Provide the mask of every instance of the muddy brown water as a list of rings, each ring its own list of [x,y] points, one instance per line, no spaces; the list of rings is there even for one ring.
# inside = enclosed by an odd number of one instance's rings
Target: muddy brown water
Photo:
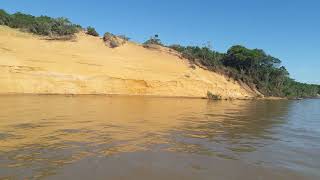
[[[272,101],[210,101],[199,99],[128,97],[82,96],[69,97],[61,96],[15,96],[0,96],[0,179],[95,179],[99,180],[108,179],[122,180],[129,179],[162,179],[172,180],[181,179],[250,179],[254,180],[287,179],[320,179],[320,100],[288,101],[284,100]]]

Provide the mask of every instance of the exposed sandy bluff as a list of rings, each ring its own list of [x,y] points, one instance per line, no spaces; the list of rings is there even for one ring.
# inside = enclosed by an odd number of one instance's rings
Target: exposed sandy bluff
[[[256,96],[249,89],[242,86],[237,82],[222,75],[208,71],[199,67],[191,68],[188,60],[180,58],[178,54],[165,48],[148,49],[136,43],[129,42],[118,48],[108,48],[100,38],[87,35],[82,32],[77,34],[75,40],[71,41],[52,41],[46,40],[42,37],[26,33],[3,26],[0,26],[0,94],[76,94],[97,94],[120,95],[140,95],[174,97],[207,97],[208,91],[225,99],[244,99]]]

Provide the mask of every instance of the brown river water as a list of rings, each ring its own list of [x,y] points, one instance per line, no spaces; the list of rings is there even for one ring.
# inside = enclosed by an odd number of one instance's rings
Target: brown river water
[[[57,96],[0,96],[0,179],[57,179],[80,180],[93,179],[102,180],[106,179],[123,180],[129,179],[146,180],[167,180],[236,179],[269,180],[320,179],[320,100],[313,100],[291,101],[286,100],[270,101],[209,101],[201,99],[158,98],[136,97],[78,96],[73,97]]]

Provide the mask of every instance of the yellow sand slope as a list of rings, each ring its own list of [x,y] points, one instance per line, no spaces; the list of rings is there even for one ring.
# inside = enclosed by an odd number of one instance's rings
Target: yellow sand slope
[[[151,50],[145,48],[140,45],[130,42],[121,47],[113,49],[106,46],[100,38],[89,36],[83,33],[78,33],[75,41],[53,41],[43,40],[41,37],[26,33],[6,27],[0,26],[0,94],[13,93],[52,94],[109,94],[132,95],[145,95],[179,97],[206,97],[208,91],[226,98],[248,98],[255,95],[243,88],[239,84],[220,75],[200,68],[192,69],[187,60],[180,58],[164,49]]]

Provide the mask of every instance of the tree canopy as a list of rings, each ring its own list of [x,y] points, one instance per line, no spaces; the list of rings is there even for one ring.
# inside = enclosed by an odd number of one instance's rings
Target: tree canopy
[[[208,47],[188,46],[186,47],[178,45],[172,45],[171,48],[179,52],[181,52],[182,56],[188,59],[192,62],[200,62],[200,64],[206,67],[210,70],[218,72],[233,78],[233,79],[244,82],[253,88],[257,88],[262,93],[267,96],[273,96],[290,97],[294,98],[299,97],[316,97],[319,93],[320,85],[313,85],[297,82],[289,77],[289,73],[285,67],[281,65],[281,60],[265,53],[262,49],[250,49],[239,45],[233,46],[225,53],[221,53],[214,51]]]

